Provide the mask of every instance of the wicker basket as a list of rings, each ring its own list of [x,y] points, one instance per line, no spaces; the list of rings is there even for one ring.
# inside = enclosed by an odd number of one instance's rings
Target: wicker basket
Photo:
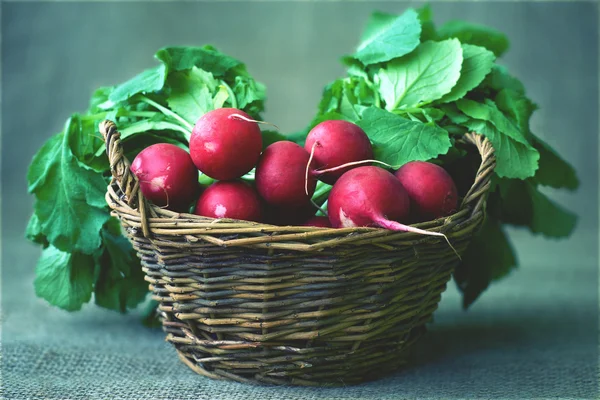
[[[459,259],[443,238],[371,228],[334,229],[292,226],[283,227],[235,220],[220,220],[173,212],[156,207],[142,197],[138,183],[123,155],[119,132],[112,122],[106,120],[99,126],[105,141],[113,177],[105,198],[140,257],[153,298],[157,300],[167,341],[174,345],[182,361],[197,373],[213,378],[258,383],[326,386],[354,384],[384,375],[405,364],[411,346],[424,332]],[[476,146],[483,160],[476,177],[458,212],[448,217],[416,225],[422,228],[445,233],[458,252],[463,252],[484,218],[483,208],[495,160],[489,140],[470,132],[463,140]]]

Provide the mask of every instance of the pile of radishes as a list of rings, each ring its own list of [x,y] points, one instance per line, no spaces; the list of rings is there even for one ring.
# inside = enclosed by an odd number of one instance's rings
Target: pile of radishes
[[[442,234],[422,230],[406,225],[449,215],[456,210],[458,198],[456,187],[451,177],[442,167],[429,162],[415,161],[405,164],[393,173],[384,167],[374,166],[372,145],[366,133],[358,125],[342,120],[329,120],[316,125],[308,134],[304,147],[290,141],[278,141],[262,150],[262,137],[258,122],[242,111],[234,108],[222,108],[204,114],[194,126],[189,145],[189,152],[172,144],[155,144],[139,152],[130,168],[138,178],[143,195],[158,206],[179,212],[189,212],[206,217],[235,219],[282,225],[298,225],[339,228],[346,227],[380,227],[388,229],[438,235]],[[318,206],[311,201],[318,180],[333,185],[327,199],[327,216],[317,216]],[[217,181],[206,187],[199,184],[199,172]],[[240,179],[254,169],[254,179]]]

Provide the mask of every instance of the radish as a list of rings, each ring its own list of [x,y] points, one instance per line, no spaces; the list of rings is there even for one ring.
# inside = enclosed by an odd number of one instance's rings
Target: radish
[[[332,227],[328,217],[322,216],[314,216],[309,219],[300,225],[304,226],[323,227],[330,228]]]
[[[380,227],[392,230],[410,232],[444,237],[452,249],[456,252],[444,234],[436,232],[427,231],[403,224],[397,221],[405,220],[408,216],[410,208],[410,201],[406,191],[398,179],[391,173],[381,168],[373,166],[363,166],[351,170],[342,175],[333,186],[328,201],[328,209],[330,222],[334,228],[351,227]]]
[[[410,199],[412,212],[419,221],[430,220],[449,215],[457,209],[458,201],[457,189],[454,182],[449,174],[440,166],[428,162],[414,161],[406,164],[396,171],[395,175],[402,184],[406,190]]]
[[[141,151],[135,158],[129,169],[138,177],[142,194],[157,206],[180,212],[188,211],[188,208],[196,196],[199,188],[198,179],[198,172],[189,154],[184,150],[172,144],[160,143],[149,146]]]
[[[209,112],[200,117],[193,128],[190,143],[190,152],[193,162],[200,171],[212,178],[219,180],[229,180],[238,178],[250,171],[256,164],[262,149],[262,135],[257,121],[252,120],[250,116],[243,111],[233,108],[221,108]]]
[[[305,150],[310,153],[314,151],[313,157],[316,165],[320,168],[325,168],[329,169],[353,162],[372,159],[373,157],[373,149],[368,137],[364,131],[356,124],[343,120],[327,120],[316,125],[309,133],[306,139],[305,146]],[[317,171],[320,180],[331,185],[345,172],[351,169],[352,165],[342,169],[324,173]]]
[[[270,205],[282,207],[295,208],[303,207],[308,205],[316,187],[316,178],[311,174],[307,177],[307,164],[310,168],[309,161],[310,155],[306,150],[297,144],[290,141],[280,141],[272,144],[265,149],[257,164],[255,175],[256,188],[261,197]]]
[[[197,201],[194,214],[214,218],[228,218],[242,220],[259,222],[261,219],[261,202],[259,197],[254,188],[242,181],[221,181],[213,184],[206,189],[200,196]]]

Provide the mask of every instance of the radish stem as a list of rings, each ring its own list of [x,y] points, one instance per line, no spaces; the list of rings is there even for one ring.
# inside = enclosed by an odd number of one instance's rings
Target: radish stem
[[[232,114],[227,118],[235,118],[248,122],[253,122],[259,124],[264,124],[272,126],[278,130],[280,130],[278,126],[274,124],[269,122],[256,120],[248,118],[240,114]]]
[[[394,167],[384,162],[376,160],[363,160],[359,161],[351,162],[334,167],[326,169],[314,170],[313,173],[315,175],[320,175],[325,173],[337,171],[345,168],[351,166],[366,164],[377,163],[385,166],[391,169],[394,169]]]

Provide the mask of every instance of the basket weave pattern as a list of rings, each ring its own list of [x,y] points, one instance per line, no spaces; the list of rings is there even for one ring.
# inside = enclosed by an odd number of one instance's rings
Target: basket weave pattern
[[[354,228],[334,229],[292,226],[284,227],[241,221],[209,218],[172,212],[152,205],[142,196],[137,179],[129,170],[129,162],[124,158],[119,133],[113,122],[105,121],[99,126],[105,140],[113,177],[105,198],[140,257],[153,298],[158,301],[166,340],[174,345],[182,361],[197,373],[213,378],[257,383],[308,385],[340,385],[358,383],[390,372],[405,364],[411,345],[422,335],[459,260],[443,238],[372,228]],[[421,228],[445,233],[458,253],[462,253],[483,220],[483,207],[495,161],[489,140],[470,132],[463,139],[478,148],[482,161],[472,187],[456,213],[448,217],[416,225]]]

